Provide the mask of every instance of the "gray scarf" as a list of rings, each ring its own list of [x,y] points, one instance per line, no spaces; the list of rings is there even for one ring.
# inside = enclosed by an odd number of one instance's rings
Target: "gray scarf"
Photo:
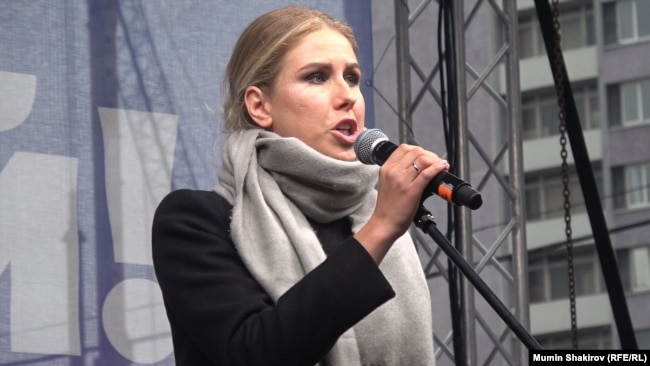
[[[296,138],[283,138],[274,133],[258,129],[235,131],[227,138],[223,152],[223,163],[218,174],[219,182],[213,189],[233,205],[231,235],[240,256],[251,273],[275,301],[305,275],[325,260],[326,256],[305,215],[319,222],[326,223],[344,217],[351,217],[353,232],[357,232],[372,214],[376,200],[376,192],[373,188],[377,178],[378,167],[337,160],[320,154]],[[365,365],[434,365],[430,300],[426,282],[410,235],[406,234],[397,240],[380,265],[381,270],[397,294],[395,298],[382,305],[341,336],[326,358],[325,363],[334,366]]]

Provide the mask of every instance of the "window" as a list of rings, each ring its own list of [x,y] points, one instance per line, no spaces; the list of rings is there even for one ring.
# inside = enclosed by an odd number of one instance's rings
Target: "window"
[[[564,50],[574,49],[594,45],[595,40],[593,8],[591,2],[585,2],[568,6],[564,4],[560,4],[560,26],[563,51]],[[519,50],[520,58],[525,58],[543,55],[546,53],[543,39],[535,11],[522,14],[519,18]]]
[[[646,162],[647,163],[637,164],[614,168],[612,176],[614,180],[613,184],[614,188],[614,202],[615,208],[630,208],[647,207],[650,203],[650,163]]]
[[[559,170],[549,173],[527,174],[525,180],[525,199],[527,220],[532,221],[548,219],[563,216],[565,212],[564,209],[564,200],[562,174]],[[586,209],[581,188],[577,174],[570,169],[569,178],[569,195],[571,206],[571,214],[575,213],[584,212]],[[602,176],[600,168],[594,165],[594,175],[600,192],[602,192],[601,184]],[[559,158],[559,147],[558,145],[558,160]]]
[[[650,14],[650,3],[646,0],[621,0],[609,2],[603,4],[604,23],[604,36],[605,44],[625,43],[634,42],[650,36],[650,23],[646,22]]]
[[[625,83],[621,85],[622,119],[624,126],[650,122],[650,79],[641,81],[635,82]]]
[[[625,290],[632,292],[639,292],[650,291],[650,246],[644,246],[642,247],[638,247],[620,250],[618,251],[617,256],[621,279]]]
[[[528,271],[529,292],[530,302],[531,303],[543,302],[547,299],[545,285],[546,285],[545,276],[546,276],[545,263],[543,258],[529,258]]]
[[[639,349],[643,349],[646,350],[650,349],[650,329],[645,329],[647,330],[638,330],[635,332]]]
[[[611,349],[611,332],[609,326],[605,327],[601,327],[584,329],[578,329],[578,342],[579,349],[587,350],[606,349]],[[573,348],[572,337],[572,333],[569,331],[566,332],[544,335],[535,336],[543,349],[552,350],[568,350]]]
[[[518,34],[519,42],[519,55],[520,59],[528,58],[545,54],[545,47],[537,19],[536,13],[521,15],[519,18]]]
[[[650,79],[644,79],[618,84],[608,85],[607,92],[609,115],[609,119],[612,126],[630,126],[650,123]]]
[[[632,275],[631,282],[633,291],[642,291],[650,289],[650,251],[648,247],[636,248],[630,251],[632,269],[631,271]]]
[[[563,249],[549,253],[531,254],[529,258],[529,289],[530,302],[535,303],[569,298],[567,252]],[[574,257],[573,261],[574,267],[575,290],[577,296],[582,296],[600,293],[605,290],[598,259],[594,247],[573,248]]]
[[[634,166],[630,166],[625,169],[625,176],[626,184],[625,188],[627,193],[627,207],[633,207],[645,205],[648,201],[647,193],[648,181],[648,165],[636,165]]]
[[[559,135],[559,124],[557,95],[554,91],[550,92],[539,92],[529,93],[522,98],[522,133],[524,140],[528,140],[550,136]],[[600,127],[600,122],[598,96],[595,83],[587,83],[589,84],[579,85],[573,87],[574,98],[580,121],[583,130],[595,129]]]

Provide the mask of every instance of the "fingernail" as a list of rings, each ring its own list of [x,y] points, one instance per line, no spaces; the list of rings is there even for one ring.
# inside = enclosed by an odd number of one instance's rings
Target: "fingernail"
[[[448,162],[449,161],[442,159],[444,160],[441,160],[439,164],[442,166],[448,167],[450,166]]]

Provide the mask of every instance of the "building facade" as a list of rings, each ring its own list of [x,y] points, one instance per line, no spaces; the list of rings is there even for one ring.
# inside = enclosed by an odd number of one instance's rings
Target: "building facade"
[[[601,199],[639,348],[650,349],[650,320],[646,315],[650,309],[650,61],[650,0],[564,0],[559,2],[563,53],[600,196],[585,199]],[[522,195],[525,201],[526,245],[528,256],[528,295],[531,333],[545,349],[571,349],[572,345],[565,225],[565,216],[558,122],[558,102],[533,0],[518,0],[516,4],[518,13],[516,46],[519,59],[520,104],[521,116],[515,120],[521,128],[525,179]],[[571,152],[568,157],[578,340],[580,349],[614,349],[620,347],[613,316]],[[395,116],[395,21],[392,2],[373,2],[373,26],[374,68],[370,77],[375,92],[375,125],[395,139],[400,121]],[[410,46],[412,75],[423,74],[436,69],[438,63],[437,42],[438,10],[436,4],[410,0]],[[488,55],[495,54],[504,35],[495,25],[497,16],[491,9],[475,10],[475,1],[465,1],[465,14],[472,19],[465,26],[466,57],[473,70],[481,70],[489,64]],[[470,131],[487,151],[497,151],[506,129],[503,110],[492,106],[478,89],[467,109]],[[487,184],[483,187],[485,206],[471,215],[475,241],[492,240],[498,228],[506,223],[511,211],[499,204],[499,187]],[[441,110],[435,101],[422,98],[412,114],[414,135],[422,146],[439,153],[445,149],[439,122]],[[448,298],[441,286],[445,283],[427,271],[434,309],[434,334],[443,339],[450,328]],[[490,356],[479,356],[479,364],[508,364],[493,356],[492,340],[479,329],[477,349]],[[497,271],[485,271],[480,275],[506,303],[516,295],[499,280],[489,276]],[[477,182],[487,169],[472,149],[470,155],[471,181]],[[485,78],[504,91],[503,68]],[[440,227],[445,227],[447,210],[433,208]],[[423,85],[421,76],[411,76],[414,96]],[[493,315],[484,320],[488,327],[501,328],[502,324]],[[508,264],[509,249],[498,249],[500,260]],[[450,353],[445,351],[441,364],[449,364]],[[513,344],[503,341],[507,349]]]
[[[604,1],[578,1],[560,2],[560,24],[563,52],[600,197],[583,197],[576,174],[570,174],[571,220],[572,235],[575,241],[574,262],[579,347],[585,349],[605,349],[619,346],[614,322],[584,203],[586,199],[600,199],[604,209],[638,343],[641,348],[650,348],[650,323],[645,315],[650,307],[650,185],[650,64],[647,60],[650,54],[650,3],[646,0]],[[525,189],[531,320],[531,331],[545,348],[571,348],[567,262],[564,232],[557,229],[564,226],[563,187],[561,171],[557,169],[560,145],[557,112],[557,100],[535,11],[532,1],[520,1],[519,6],[519,43],[522,117],[521,122],[524,145]]]

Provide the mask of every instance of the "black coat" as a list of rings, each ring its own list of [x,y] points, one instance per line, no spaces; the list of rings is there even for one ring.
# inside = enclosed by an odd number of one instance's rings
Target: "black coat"
[[[161,202],[154,217],[152,235],[154,269],[162,290],[165,306],[170,323],[177,365],[313,365],[323,358],[339,336],[383,303],[394,297],[395,293],[369,254],[351,235],[348,220],[322,225],[311,222],[328,255],[327,259],[286,292],[275,303],[249,272],[239,256],[229,234],[231,205],[213,191],[180,190],[171,193]]]

